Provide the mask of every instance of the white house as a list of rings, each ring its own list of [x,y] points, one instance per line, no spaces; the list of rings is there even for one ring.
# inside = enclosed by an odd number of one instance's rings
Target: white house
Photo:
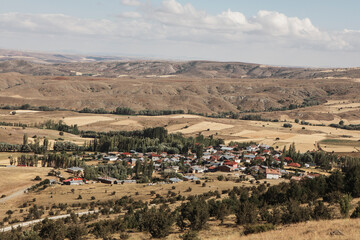
[[[103,157],[103,160],[106,161],[114,161],[118,160],[118,157],[116,156],[114,156],[110,155],[112,156],[107,156]]]
[[[258,146],[254,145],[253,145],[246,147],[246,151],[251,152],[255,152],[259,150]]]
[[[221,150],[225,152],[228,151],[233,151],[234,148],[230,147],[223,146],[222,148],[221,146]]]
[[[267,168],[266,171],[266,179],[279,179],[281,175],[280,171],[276,169],[271,169]]]
[[[198,166],[192,166],[190,170],[191,173],[204,173],[207,169],[206,167]]]

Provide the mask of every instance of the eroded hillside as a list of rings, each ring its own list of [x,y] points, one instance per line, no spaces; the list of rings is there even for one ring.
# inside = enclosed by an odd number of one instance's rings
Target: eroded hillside
[[[2,106],[29,104],[33,106],[41,106],[58,107],[68,109],[80,110],[86,107],[93,109],[98,108],[113,110],[117,107],[129,107],[135,110],[149,109],[154,110],[166,110],[164,109],[191,111],[199,113],[223,112],[232,111],[236,112],[243,111],[260,111],[284,108],[288,108],[292,105],[306,105],[321,104],[331,99],[356,99],[360,83],[350,79],[329,79],[325,80],[303,79],[299,80],[277,79],[216,79],[181,77],[157,78],[100,78],[96,77],[32,76],[15,73],[0,74],[0,102]]]

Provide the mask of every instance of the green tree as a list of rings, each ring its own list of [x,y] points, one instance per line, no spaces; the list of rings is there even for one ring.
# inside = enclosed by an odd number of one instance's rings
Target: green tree
[[[348,217],[349,211],[351,207],[351,202],[352,198],[350,194],[345,194],[339,201],[340,211],[343,217]]]
[[[71,225],[67,228],[67,232],[66,237],[70,240],[82,240],[86,236],[88,232],[86,228],[85,227],[81,225],[75,224],[76,225]]]
[[[45,219],[42,223],[41,229],[39,233],[39,235],[42,239],[61,240],[65,239],[66,229],[65,225],[64,225],[63,221],[55,221],[47,219]]]
[[[174,222],[174,218],[170,209],[166,206],[162,206],[158,209],[154,207],[144,212],[143,220],[141,224],[141,228],[145,229],[147,231],[155,238],[163,238],[169,235],[170,233],[171,228]]]
[[[28,143],[28,135],[25,133],[23,136],[23,145],[27,145]]]
[[[195,149],[197,159],[201,159],[203,156],[203,150],[204,146],[201,144],[196,144]]]
[[[249,224],[253,224],[257,222],[258,210],[254,203],[253,203],[249,201],[244,201],[246,202],[239,202],[235,209],[236,223],[240,225]]]
[[[345,176],[345,191],[349,193],[351,193],[352,197],[360,197],[360,166],[358,165],[356,165],[348,169],[347,170]]]
[[[321,201],[317,201],[316,203],[312,214],[312,218],[316,220],[325,219],[331,219],[331,212],[329,208],[325,206],[323,202]]]
[[[209,208],[208,204],[205,200],[198,197],[195,197],[188,202],[181,205],[179,209],[179,213],[177,217],[177,223],[179,227],[183,229],[187,227],[188,227],[188,226],[186,222],[188,221],[190,222],[189,226],[192,230],[200,230],[204,228],[208,220],[210,215],[209,212]]]

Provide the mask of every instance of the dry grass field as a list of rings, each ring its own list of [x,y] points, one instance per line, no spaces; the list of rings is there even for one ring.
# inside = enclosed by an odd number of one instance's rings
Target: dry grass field
[[[179,193],[184,196],[195,195],[217,190],[221,193],[221,191],[231,189],[235,186],[255,186],[247,181],[236,183],[233,181],[219,181],[215,180],[218,175],[230,176],[237,177],[232,174],[227,175],[223,173],[207,173],[205,174],[197,174],[198,177],[210,179],[207,181],[201,179],[201,184],[197,184],[194,182],[184,182],[173,184],[158,184],[154,185],[142,184],[116,184],[112,185],[99,183],[91,182],[89,184],[77,186],[58,185],[52,186],[41,192],[30,192],[18,198],[7,205],[9,207],[16,207],[24,201],[35,198],[37,199],[37,204],[45,206],[51,206],[52,204],[65,203],[69,204],[76,203],[89,202],[92,196],[94,196],[96,200],[118,199],[124,196],[130,196],[137,200],[148,201],[156,197],[150,194],[153,190],[157,194],[164,196],[168,195],[168,191]],[[4,180],[13,181],[15,185],[16,174],[20,179],[24,179],[24,184],[21,186],[35,184],[38,182],[30,181],[37,175],[45,176],[50,170],[49,168],[36,168],[28,170],[29,168],[25,169],[15,168],[15,171],[8,170],[7,168],[3,168],[6,173]],[[277,184],[280,182],[288,180],[281,179],[281,180],[266,181],[271,184]],[[5,189],[5,183],[3,190],[0,184],[0,192]],[[205,187],[201,186],[203,182],[207,185]],[[193,190],[189,192],[187,191],[189,187]],[[73,194],[70,189],[75,189]],[[82,199],[77,199],[80,194]],[[175,185],[175,189],[171,188]],[[11,172],[14,176],[10,175]],[[0,168],[0,174],[2,169]],[[259,181],[263,182],[264,180]]]
[[[220,226],[218,221],[210,221],[208,229],[199,232],[199,238],[203,240],[274,240],[272,239],[286,240],[356,240],[360,238],[360,219],[343,219],[323,221],[312,221],[304,223],[282,226],[280,226],[275,230],[263,233],[255,234],[244,236],[243,233],[243,228],[235,225],[234,223],[235,219],[230,217],[229,220],[224,222],[224,225]],[[138,233],[131,233],[129,240],[143,240],[151,238],[150,234]],[[164,239],[169,240],[180,240],[181,232],[175,232]],[[98,238],[89,237],[88,240],[99,240]]]
[[[38,206],[50,207],[54,204],[66,204],[71,205],[75,203],[88,203],[94,201],[102,201],[119,199],[124,196],[129,196],[136,200],[149,201],[155,198],[157,194],[166,197],[169,191],[181,194],[183,196],[196,195],[211,191],[216,191],[229,190],[236,186],[256,186],[246,181],[239,183],[232,181],[216,181],[217,175],[223,175],[230,178],[239,178],[236,174],[215,173],[197,174],[198,178],[207,178],[208,180],[201,180],[201,184],[196,184],[195,182],[184,182],[173,184],[157,184],[153,185],[143,184],[116,184],[112,185],[92,182],[88,184],[75,186],[59,185],[53,185],[42,191],[36,192],[23,193],[23,190],[39,182],[32,180],[38,175],[44,179],[47,178],[51,179],[51,177],[46,177],[47,173],[52,169],[48,168],[0,168],[0,173],[3,177],[0,186],[0,192],[7,195],[16,194],[13,199],[0,202],[0,219],[6,216],[6,211],[10,210],[14,211],[13,218],[23,219],[24,214],[19,212],[19,206],[26,202],[32,202],[34,198]],[[286,180],[283,179],[279,180],[268,180],[267,182],[271,184],[277,184]],[[70,176],[62,170],[61,173],[65,178]],[[48,214],[46,210],[44,217]],[[203,182],[206,186],[201,186]],[[155,191],[155,195],[150,193]],[[76,210],[81,212],[86,210]],[[82,199],[77,198],[81,195]],[[187,190],[191,187],[191,191]],[[95,200],[91,199],[95,196]],[[174,207],[180,203],[178,203],[173,206]],[[264,179],[259,182],[264,182]],[[227,196],[226,193],[223,197]]]
[[[50,170],[49,168],[23,167],[0,167],[0,174],[1,178],[0,185],[0,194],[8,196],[14,193],[14,192],[21,191],[37,183],[34,179],[37,175],[44,179],[48,178],[52,179],[46,175]],[[0,211],[4,209],[4,204],[8,204],[8,202],[14,203],[14,199],[10,201],[3,201],[2,202],[0,198],[0,205],[1,203]]]
[[[306,240],[310,239],[315,240],[332,240],[336,239],[343,240],[355,240],[360,238],[360,219],[341,219],[337,220],[325,221],[314,221],[292,225],[279,227],[277,230],[264,233],[240,237],[235,235],[231,236],[231,235],[226,238],[221,239],[231,240],[239,239],[244,240],[267,240],[271,239],[286,240]],[[216,240],[221,238],[211,238],[214,240]]]
[[[166,127],[170,133],[180,132],[186,136],[194,136],[200,133],[206,136],[213,135],[223,139],[227,142],[234,141],[244,142],[253,141],[270,145],[277,149],[295,143],[298,150],[303,152],[316,149],[318,143],[324,151],[333,152],[359,152],[359,145],[355,143],[360,140],[360,131],[353,131],[328,127],[327,125],[331,123],[336,123],[341,119],[348,123],[355,124],[358,120],[352,115],[347,118],[341,118],[337,115],[331,115],[333,120],[305,120],[314,124],[325,124],[325,126],[314,126],[298,124],[294,122],[299,115],[314,114],[326,114],[328,105],[321,106],[282,112],[280,116],[275,113],[264,113],[264,117],[269,117],[273,119],[281,119],[290,123],[294,126],[291,129],[283,127],[284,122],[273,122],[251,121],[228,119],[211,118],[194,115],[189,115],[183,114],[179,115],[159,116],[129,116],[106,114],[84,114],[66,111],[45,112],[27,111],[22,112],[16,115],[10,115],[8,110],[0,110],[0,114],[3,121],[8,122],[18,122],[32,124],[43,122],[50,119],[57,121],[61,120],[70,125],[78,125],[81,130],[108,131],[138,130],[143,128],[159,126]],[[3,127],[0,127],[0,141],[12,143],[21,143],[23,134],[27,133],[30,138],[35,135],[41,137],[45,136],[52,140],[59,138],[58,132],[44,129],[28,128],[24,129],[17,127]],[[81,145],[91,139],[83,139],[75,135],[66,133],[61,137],[66,141],[71,141]],[[337,144],[326,142],[328,139],[336,139]],[[352,103],[344,103],[343,107]],[[337,108],[340,103],[336,103]]]

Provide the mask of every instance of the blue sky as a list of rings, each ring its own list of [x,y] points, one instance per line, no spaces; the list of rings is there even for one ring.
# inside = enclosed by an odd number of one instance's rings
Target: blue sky
[[[248,16],[254,15],[260,10],[278,11],[290,16],[296,16],[302,18],[308,17],[318,26],[326,29],[339,30],[346,28],[359,28],[360,22],[360,14],[358,14],[360,7],[360,1],[356,0],[347,0],[343,1],[335,0],[304,0],[300,1],[294,0],[195,0],[191,1],[187,0],[178,0],[178,2],[183,4],[190,3],[197,8],[205,10],[213,14],[217,14],[230,8],[234,11],[239,11]],[[35,13],[63,13],[71,15],[92,18],[115,17],[119,12],[130,9],[122,4],[120,0],[105,0],[101,1],[97,0],[26,0],[0,0],[0,13],[12,12]],[[153,0],[154,3],[160,4],[162,0]]]
[[[0,48],[74,53],[116,55],[176,59],[206,59],[210,60],[254,62],[275,65],[352,67],[360,65],[360,14],[357,13],[360,8],[360,1],[350,0],[341,1],[329,0],[198,0],[59,0],[0,0]]]

